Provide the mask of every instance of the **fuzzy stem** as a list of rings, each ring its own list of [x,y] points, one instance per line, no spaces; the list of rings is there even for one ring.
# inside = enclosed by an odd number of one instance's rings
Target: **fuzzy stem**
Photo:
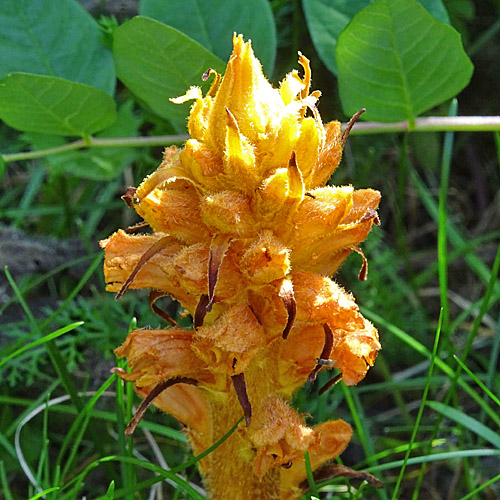
[[[210,493],[209,500],[252,500],[256,499],[275,500],[280,500],[280,477],[278,469],[274,469],[267,473],[261,481],[255,474],[253,468],[254,453],[251,448],[251,444],[245,436],[240,426],[224,443],[203,459],[199,465],[207,489]],[[212,403],[213,433],[213,440],[220,438],[241,414],[242,410],[234,393],[226,400],[219,401]],[[195,449],[195,454],[199,451]]]

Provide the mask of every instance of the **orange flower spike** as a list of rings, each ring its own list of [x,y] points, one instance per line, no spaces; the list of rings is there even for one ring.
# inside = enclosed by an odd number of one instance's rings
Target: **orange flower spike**
[[[340,454],[348,444],[353,430],[340,419],[310,428],[288,402],[295,391],[322,370],[337,369],[330,385],[341,379],[347,385],[359,383],[375,360],[380,345],[376,329],[361,315],[353,297],[329,278],[353,250],[363,256],[361,279],[366,277],[366,260],[359,246],[378,219],[376,211],[381,195],[376,191],[324,185],[340,161],[345,138],[337,121],[324,126],[316,106],[320,93],[311,89],[310,61],[300,54],[303,77],[295,70],[286,76],[277,90],[267,81],[249,43],[235,35],[233,51],[223,77],[209,69],[202,78],[214,78],[206,96],[195,86],[173,102],[193,101],[188,126],[191,137],[182,149],[167,148],[162,164],[136,188],[129,188],[124,199],[148,224],[153,234],[128,234],[121,230],[100,243],[106,251],[104,268],[108,290],[123,295],[127,289],[149,288],[152,307],[174,329],[132,331],[116,355],[129,358],[131,372],[115,371],[120,377],[134,383],[135,391],[145,399],[129,429],[130,433],[151,403],[183,422],[195,455],[202,452],[220,438],[243,413],[246,421],[219,447],[198,463],[204,482],[212,500],[256,498],[290,500],[300,499],[305,478],[304,451],[308,452],[313,470]],[[194,330],[182,330],[153,304],[157,298],[170,294],[193,318]]]

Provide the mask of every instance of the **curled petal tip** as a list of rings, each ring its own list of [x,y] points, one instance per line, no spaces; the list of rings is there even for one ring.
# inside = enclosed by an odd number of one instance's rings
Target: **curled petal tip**
[[[195,330],[203,325],[204,319],[206,315],[209,311],[209,298],[207,294],[201,295],[197,306],[195,312],[194,318],[194,322],[193,327],[194,325]]]
[[[361,218],[361,219],[357,222],[362,223],[372,220],[373,220],[375,224],[375,219],[377,219],[378,221],[377,211],[371,208],[369,208]],[[380,224],[380,221],[377,222]]]
[[[319,395],[321,395],[333,386],[337,384],[342,378],[342,374],[340,372],[323,386],[321,387],[319,391]]]
[[[126,436],[131,436],[142,419],[145,413],[156,397],[157,397],[168,388],[179,383],[183,383],[193,385],[197,385],[198,381],[194,379],[186,377],[175,377],[161,382],[154,387],[142,402],[132,419],[127,426],[124,432]]]
[[[357,479],[364,481],[378,488],[383,488],[384,484],[377,478],[368,472],[362,471],[357,471],[347,466],[339,464],[328,464],[312,472],[313,477],[315,482],[320,482],[337,477],[345,477],[351,479]],[[301,489],[308,490],[308,482],[306,478],[299,486]]]
[[[363,108],[354,114],[347,124],[346,128],[343,133],[341,138],[341,142],[342,146],[344,145],[349,135],[351,130],[358,119],[362,114],[366,112],[366,108]]]
[[[128,207],[132,208],[138,201],[136,197],[137,188],[133,187],[128,187],[124,195],[122,195],[121,199],[126,203]]]
[[[282,334],[283,339],[286,339],[293,325],[296,315],[297,311],[297,307],[294,295],[292,282],[289,280],[284,280],[284,281],[279,293],[280,296],[283,301],[285,308],[287,312],[287,322]]]
[[[368,263],[367,259],[362,250],[358,247],[353,247],[353,250],[358,253],[362,257],[363,261],[362,260],[362,265],[358,274],[358,280],[363,281],[367,280],[368,272]]]
[[[169,236],[162,238],[158,240],[147,250],[142,255],[132,271],[127,278],[123,284],[121,288],[115,297],[115,300],[119,300],[126,292],[133,282],[135,278],[144,265],[150,260],[158,253],[163,250],[167,241],[168,241]]]
[[[324,346],[320,357],[317,361],[317,364],[307,378],[308,382],[313,382],[316,378],[317,374],[323,367],[328,364],[324,361],[328,361],[332,351],[333,345],[333,333],[331,329],[327,324],[323,324],[324,334],[325,335]]]
[[[250,401],[248,397],[245,379],[243,373],[241,373],[231,377],[235,391],[237,395],[239,403],[243,410],[245,417],[246,427],[250,426],[252,414],[252,409]]]
[[[179,328],[178,323],[167,313],[158,307],[155,303],[158,299],[170,295],[165,292],[157,290],[150,290],[149,296],[149,300],[150,306],[152,310],[155,314],[163,319],[167,322],[173,327]]]
[[[212,68],[208,68],[202,76],[202,81],[207,81],[210,75],[216,73]]]

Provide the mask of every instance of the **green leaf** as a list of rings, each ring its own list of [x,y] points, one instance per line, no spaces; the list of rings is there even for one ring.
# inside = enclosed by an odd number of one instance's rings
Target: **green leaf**
[[[367,120],[387,122],[408,120],[411,124],[415,117],[457,94],[468,84],[474,67],[463,49],[459,35],[453,28],[438,21],[432,16],[415,0],[378,0],[357,14],[340,36],[337,47],[339,90],[344,112],[350,116],[365,106],[368,111],[361,117]]]
[[[467,415],[461,411],[439,402],[433,401],[428,401],[427,405],[434,410],[440,413],[444,416],[467,428],[474,433],[484,439],[497,448],[500,449],[500,435],[477,420]]]
[[[184,94],[190,86],[202,84],[201,76],[210,67],[222,73],[225,66],[222,60],[177,30],[152,19],[138,16],[126,22],[115,31],[113,48],[118,76],[129,89],[140,99],[149,106],[154,113],[180,126],[184,127],[190,104],[177,105],[170,102],[169,98],[176,97]],[[207,90],[210,83],[208,82],[204,86]]]
[[[102,42],[102,35],[98,25],[88,12],[74,0],[5,0],[0,2],[0,77],[12,72],[23,72],[62,77],[74,81],[93,86],[113,96],[115,85],[115,74],[111,52]]]
[[[1,180],[5,172],[5,161],[2,154],[0,152],[0,180]]]
[[[76,177],[100,181],[106,181],[117,177],[129,166],[134,164],[143,154],[140,149],[132,147],[108,147],[104,148],[92,148],[84,150],[77,150],[69,151],[50,156],[45,159],[50,168],[51,175],[70,175]],[[137,137],[142,120],[133,113],[133,100],[128,100],[118,110],[117,119],[113,125],[95,136],[99,138],[128,137]],[[24,138],[30,140],[33,149],[42,149],[62,145],[62,142],[56,143],[53,136],[29,136],[25,134]]]
[[[271,75],[274,67],[277,46],[276,31],[272,10],[268,0],[247,0],[238,2],[236,8],[234,0],[213,0],[209,2],[202,0],[141,0],[139,13],[162,22],[179,30],[225,61],[229,59],[232,49],[232,37],[234,32],[243,34],[246,40],[251,39],[256,55],[260,60],[267,75]]]
[[[449,9],[451,17],[454,17],[468,21],[473,21],[476,14],[476,7],[473,0],[447,0],[447,8]]]
[[[325,65],[333,74],[337,75],[337,63],[335,54],[338,38],[343,29],[347,26],[356,13],[374,2],[374,0],[337,0],[333,2],[330,0],[302,0],[303,9],[305,14],[307,25],[316,50],[320,58]],[[450,24],[448,14],[441,0],[419,0],[422,5],[437,19],[443,23]]]
[[[86,136],[110,126],[116,119],[115,103],[111,97],[102,91],[90,86],[56,77],[36,75],[23,73],[11,73],[0,79],[0,118],[8,125],[18,130],[68,136]]]

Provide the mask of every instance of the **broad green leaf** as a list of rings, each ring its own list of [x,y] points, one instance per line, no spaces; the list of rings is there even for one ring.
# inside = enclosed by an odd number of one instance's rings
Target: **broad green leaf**
[[[36,75],[23,73],[11,73],[0,79],[0,118],[8,125],[18,130],[68,136],[86,136],[110,126],[115,121],[116,115],[114,100],[107,94],[102,91],[90,86],[56,77]]]
[[[434,410],[440,413],[444,416],[467,428],[474,433],[484,439],[497,448],[500,449],[500,435],[477,420],[457,409],[436,401],[428,401],[427,405]]]
[[[475,17],[476,13],[476,6],[473,0],[447,0],[447,8],[450,12],[450,16],[456,20],[461,19],[468,21],[473,21]]]
[[[101,181],[111,180],[121,174],[125,169],[139,159],[142,153],[139,148],[115,147],[108,147],[104,148],[92,148],[81,150],[73,150],[46,157],[45,161],[50,168],[51,175],[70,175],[76,177]],[[129,100],[118,109],[117,119],[112,126],[94,136],[100,138],[127,137],[137,137],[142,120],[133,114],[133,101]],[[28,141],[33,149],[42,149],[64,145],[64,140],[59,137],[34,134],[24,134],[23,138]]]
[[[0,154],[0,180],[1,180],[5,172],[5,161],[1,153]]]
[[[111,52],[102,42],[102,34],[97,23],[75,0],[2,0],[0,4],[0,77],[12,72],[25,72],[59,77],[93,86],[113,95],[115,86],[115,74]]]
[[[330,0],[302,0],[302,4],[311,38],[320,58],[325,65],[333,74],[337,74],[337,64],[335,54],[338,38],[343,29],[347,26],[356,13],[374,2],[374,0],[337,0],[333,2]],[[419,0],[422,5],[437,19],[442,22],[449,24],[450,22],[447,11],[441,0]]]
[[[232,0],[214,0],[210,1],[200,0],[141,0],[139,13],[162,22],[179,30],[225,61],[229,59],[232,49],[232,37],[234,32],[243,34],[246,40],[251,39],[256,55],[262,63],[265,73],[270,76],[273,70],[277,47],[276,30],[272,10],[268,0],[248,0],[236,2]]]
[[[468,84],[474,67],[463,49],[459,35],[453,28],[438,21],[432,16],[415,0],[379,0],[359,12],[338,38],[337,54],[339,90],[344,112],[350,116],[365,106],[367,110],[362,119],[386,122],[407,120],[411,123],[420,114],[454,96]]]
[[[118,77],[140,99],[149,106],[154,113],[176,124],[184,127],[190,104],[177,105],[170,102],[169,98],[184,95],[190,86],[203,84],[201,77],[209,67],[223,73],[225,65],[222,60],[177,30],[149,18],[138,16],[128,21],[115,30],[113,47]],[[206,82],[204,86],[206,90],[211,82]]]

